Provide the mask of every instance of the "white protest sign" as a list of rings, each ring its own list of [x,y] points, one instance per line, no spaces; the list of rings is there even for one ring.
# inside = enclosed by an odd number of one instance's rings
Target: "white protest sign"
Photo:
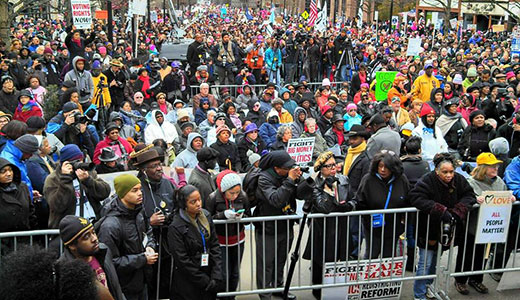
[[[485,191],[482,195],[484,198],[484,202],[480,205],[479,212],[476,235],[476,239],[475,243],[479,244],[496,243],[506,243],[513,201],[511,191]]]
[[[393,26],[396,29],[400,28],[399,27],[399,17],[397,16],[392,16],[391,21],[392,28]]]
[[[133,13],[136,15],[140,15],[142,16],[146,15],[147,9],[147,1],[145,0],[133,0],[133,4],[132,9],[133,7]]]
[[[92,15],[91,11],[90,0],[71,0],[71,4],[72,14],[73,23],[77,29],[87,29],[91,27],[92,21]]]
[[[438,19],[438,12],[432,12],[432,16],[431,21],[433,25],[434,23],[434,27],[436,23],[437,23]]]
[[[457,18],[453,18],[451,19],[450,20],[450,25],[452,29],[455,29],[457,25]]]
[[[150,17],[152,22],[158,22],[158,15],[156,11],[151,11],[150,13]]]
[[[420,38],[409,38],[407,49],[406,56],[414,56],[419,55],[422,49],[421,50],[421,45],[422,39]]]
[[[468,29],[466,30],[476,30],[476,24],[467,24],[466,28]]]
[[[297,164],[301,165],[305,165],[312,161],[312,157],[315,140],[314,136],[307,138],[297,138],[288,140],[287,150],[288,154],[294,159]]]
[[[378,20],[378,13],[380,12],[376,11],[374,13],[374,18],[377,22]]]
[[[359,285],[342,286],[342,287],[322,289],[322,299],[333,300],[354,300],[377,299],[399,299],[402,288],[402,282],[398,281],[394,282],[378,283],[369,282],[368,284],[363,281],[379,279],[398,278],[403,276],[406,257],[395,257],[375,261],[373,260],[366,260],[347,262],[325,263],[323,271],[323,284],[345,283],[359,281]]]

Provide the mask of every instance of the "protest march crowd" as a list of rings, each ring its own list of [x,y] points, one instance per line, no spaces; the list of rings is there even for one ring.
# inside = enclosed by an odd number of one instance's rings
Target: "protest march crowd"
[[[64,248],[61,256],[36,247],[16,250],[10,239],[1,239],[0,294],[7,299],[184,299],[217,299],[216,293],[238,289],[240,264],[246,241],[246,229],[240,218],[295,215],[299,199],[311,203],[311,214],[416,207],[418,222],[401,223],[400,215],[376,214],[353,218],[315,219],[302,258],[312,262],[312,284],[322,284],[323,262],[392,257],[399,239],[406,230],[408,255],[419,259],[408,259],[407,269],[422,275],[434,274],[442,223],[456,225],[452,242],[459,247],[456,270],[483,270],[485,245],[475,243],[475,234],[466,218],[487,191],[512,191],[511,202],[520,195],[520,112],[520,57],[510,53],[512,31],[500,32],[444,29],[432,39],[433,26],[422,17],[396,29],[387,21],[360,23],[351,18],[318,31],[300,16],[284,16],[280,22],[269,22],[270,12],[227,8],[224,16],[219,5],[188,7],[183,12],[185,38],[191,39],[184,62],[160,55],[176,25],[168,19],[139,25],[137,49],[132,49],[131,34],[122,23],[115,22],[113,40],[109,40],[105,23],[94,19],[90,29],[81,30],[63,21],[22,18],[12,26],[10,44],[0,41],[0,232],[59,229],[60,237],[44,241],[51,248]],[[292,227],[298,223],[284,220],[254,223],[257,289],[284,287],[284,266],[294,238]],[[496,248],[493,269],[503,268],[510,253],[517,248],[520,210],[515,205],[510,218],[508,242]],[[315,138],[308,165],[297,164],[288,152],[289,141],[298,138]],[[489,293],[481,275],[455,277],[454,287],[460,294]],[[415,300],[430,298],[430,279],[415,280],[413,292]],[[417,53],[407,54],[408,38],[421,38]],[[380,98],[383,83],[375,81],[378,74],[392,74]],[[113,180],[113,189],[99,174],[119,173]],[[282,293],[261,293],[262,300]],[[212,220],[229,220],[228,224],[214,224]],[[313,295],[319,300],[322,292],[315,288]],[[502,273],[490,273],[498,281]]]

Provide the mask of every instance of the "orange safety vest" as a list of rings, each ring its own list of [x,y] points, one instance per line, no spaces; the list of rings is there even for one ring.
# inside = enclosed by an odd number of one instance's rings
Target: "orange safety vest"
[[[262,68],[264,64],[264,60],[263,56],[258,55],[259,51],[259,49],[254,50],[254,49],[247,54],[246,61],[247,64],[250,69],[258,69]],[[255,57],[257,58],[255,63]]]

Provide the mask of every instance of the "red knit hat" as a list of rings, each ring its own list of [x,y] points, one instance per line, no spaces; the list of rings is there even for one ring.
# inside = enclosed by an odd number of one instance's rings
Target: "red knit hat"
[[[435,114],[435,112],[433,108],[427,103],[424,103],[421,109],[420,113],[420,117],[422,117],[431,114]]]

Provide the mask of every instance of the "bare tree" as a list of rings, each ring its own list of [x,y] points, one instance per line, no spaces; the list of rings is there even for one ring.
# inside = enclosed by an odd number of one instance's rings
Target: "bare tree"
[[[452,0],[425,0],[422,2],[433,7],[439,7],[443,8],[444,18],[443,22],[443,26],[445,29],[449,28],[451,13],[452,5]],[[445,34],[448,30],[444,30]],[[463,0],[458,0],[461,1]]]
[[[516,22],[520,22],[520,18],[517,14],[520,9],[520,2],[515,1],[501,0],[489,0],[484,3],[475,3],[474,1],[464,0],[461,3],[468,3],[467,6],[468,10],[469,10],[475,14],[481,14],[485,15],[489,14],[489,12],[494,10],[495,6],[499,7],[509,14],[509,17],[514,19]]]

